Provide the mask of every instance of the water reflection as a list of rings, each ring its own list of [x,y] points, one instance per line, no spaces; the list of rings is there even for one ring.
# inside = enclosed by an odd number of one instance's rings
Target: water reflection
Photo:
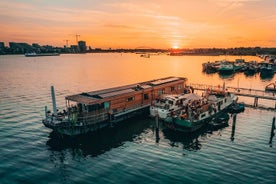
[[[169,140],[170,140],[170,146],[174,147],[178,147],[179,142],[180,143],[183,145],[183,149],[190,151],[196,151],[200,150],[202,146],[199,140],[197,140],[201,137],[205,137],[207,134],[206,129],[203,129],[199,131],[191,133],[187,133],[175,131],[167,129],[163,129],[162,131],[165,138]]]
[[[200,141],[201,138],[205,138],[208,134],[213,134],[213,132],[217,132],[217,130],[221,136],[221,130],[229,126],[228,121],[229,123],[229,118],[219,122],[218,121],[214,122],[214,120],[211,121],[205,126],[199,130],[195,132],[188,133],[176,131],[169,129],[163,128],[162,132],[163,132],[164,137],[169,140],[170,140],[170,146],[175,147],[179,147],[179,143],[183,145],[183,149],[190,151],[197,151],[201,149],[202,145]]]
[[[79,156],[83,157],[90,156],[94,157],[104,153],[114,148],[122,146],[125,142],[130,141],[134,141],[137,136],[138,136],[145,130],[151,126],[151,122],[148,120],[129,120],[125,122],[122,122],[118,125],[112,128],[109,128],[94,132],[88,134],[71,137],[67,136],[62,136],[53,132],[50,134],[49,139],[46,144],[50,147],[50,150],[55,151],[61,152],[65,150],[71,153],[73,157]]]
[[[260,73],[260,79],[264,81],[268,81],[272,80],[273,76],[274,78],[274,73],[272,74],[264,74]]]
[[[219,73],[219,77],[222,79],[230,79],[230,80],[234,79],[234,73],[227,74],[223,74]]]
[[[255,73],[246,73],[244,72],[245,77],[248,78],[256,78],[257,74]]]

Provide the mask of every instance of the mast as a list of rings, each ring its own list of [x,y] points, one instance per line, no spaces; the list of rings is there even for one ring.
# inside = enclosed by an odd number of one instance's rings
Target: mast
[[[53,112],[54,115],[57,116],[57,112],[56,103],[55,95],[54,86],[51,86],[51,94],[52,98]]]

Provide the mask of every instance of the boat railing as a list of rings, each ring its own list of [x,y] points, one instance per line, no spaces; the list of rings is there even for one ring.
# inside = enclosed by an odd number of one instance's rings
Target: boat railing
[[[49,113],[46,117],[46,121],[51,124],[55,124],[56,123],[54,122],[59,122],[55,125],[60,126],[80,126],[94,124],[101,122],[110,120],[112,113],[111,114],[109,109],[102,109],[104,110],[99,110],[91,112],[84,112],[80,113],[76,110],[70,112],[66,114],[59,114],[55,117],[54,115]],[[150,106],[147,104],[137,104],[117,112],[112,115],[114,115],[134,110],[134,109],[141,108],[148,106]],[[57,120],[59,121],[55,121],[55,120]]]
[[[46,120],[54,124],[54,118],[59,121],[59,125],[63,126],[82,125],[95,124],[109,119],[107,110],[101,110],[103,111],[99,111],[87,113],[83,112],[84,113],[80,113],[76,111],[71,111],[70,113],[66,114],[58,114],[57,116],[53,116],[55,115],[49,113],[46,117]]]

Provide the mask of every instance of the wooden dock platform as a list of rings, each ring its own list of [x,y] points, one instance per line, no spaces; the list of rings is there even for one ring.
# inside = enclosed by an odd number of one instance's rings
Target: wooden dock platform
[[[228,86],[224,88],[229,92],[234,94],[238,96],[241,96],[254,98],[253,108],[254,107],[258,107],[258,99],[274,100],[275,104],[274,108],[276,109],[276,93],[271,92],[267,92],[264,90],[253,89],[245,88],[240,88]],[[191,87],[195,90],[199,90],[203,91],[210,90],[220,90],[224,87],[219,85],[215,86],[214,85],[198,84],[190,84]]]

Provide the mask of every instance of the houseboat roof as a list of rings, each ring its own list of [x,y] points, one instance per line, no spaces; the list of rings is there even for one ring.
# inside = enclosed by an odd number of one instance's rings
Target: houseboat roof
[[[165,77],[167,78],[163,78],[144,82],[128,85],[117,87],[99,90],[96,91],[86,92],[74,95],[68,96],[67,95],[66,100],[73,101],[75,102],[89,105],[90,104],[100,103],[107,100],[108,99],[127,94],[130,94],[140,90],[143,90],[166,84],[173,82],[182,81],[186,81],[186,78],[180,77]]]

